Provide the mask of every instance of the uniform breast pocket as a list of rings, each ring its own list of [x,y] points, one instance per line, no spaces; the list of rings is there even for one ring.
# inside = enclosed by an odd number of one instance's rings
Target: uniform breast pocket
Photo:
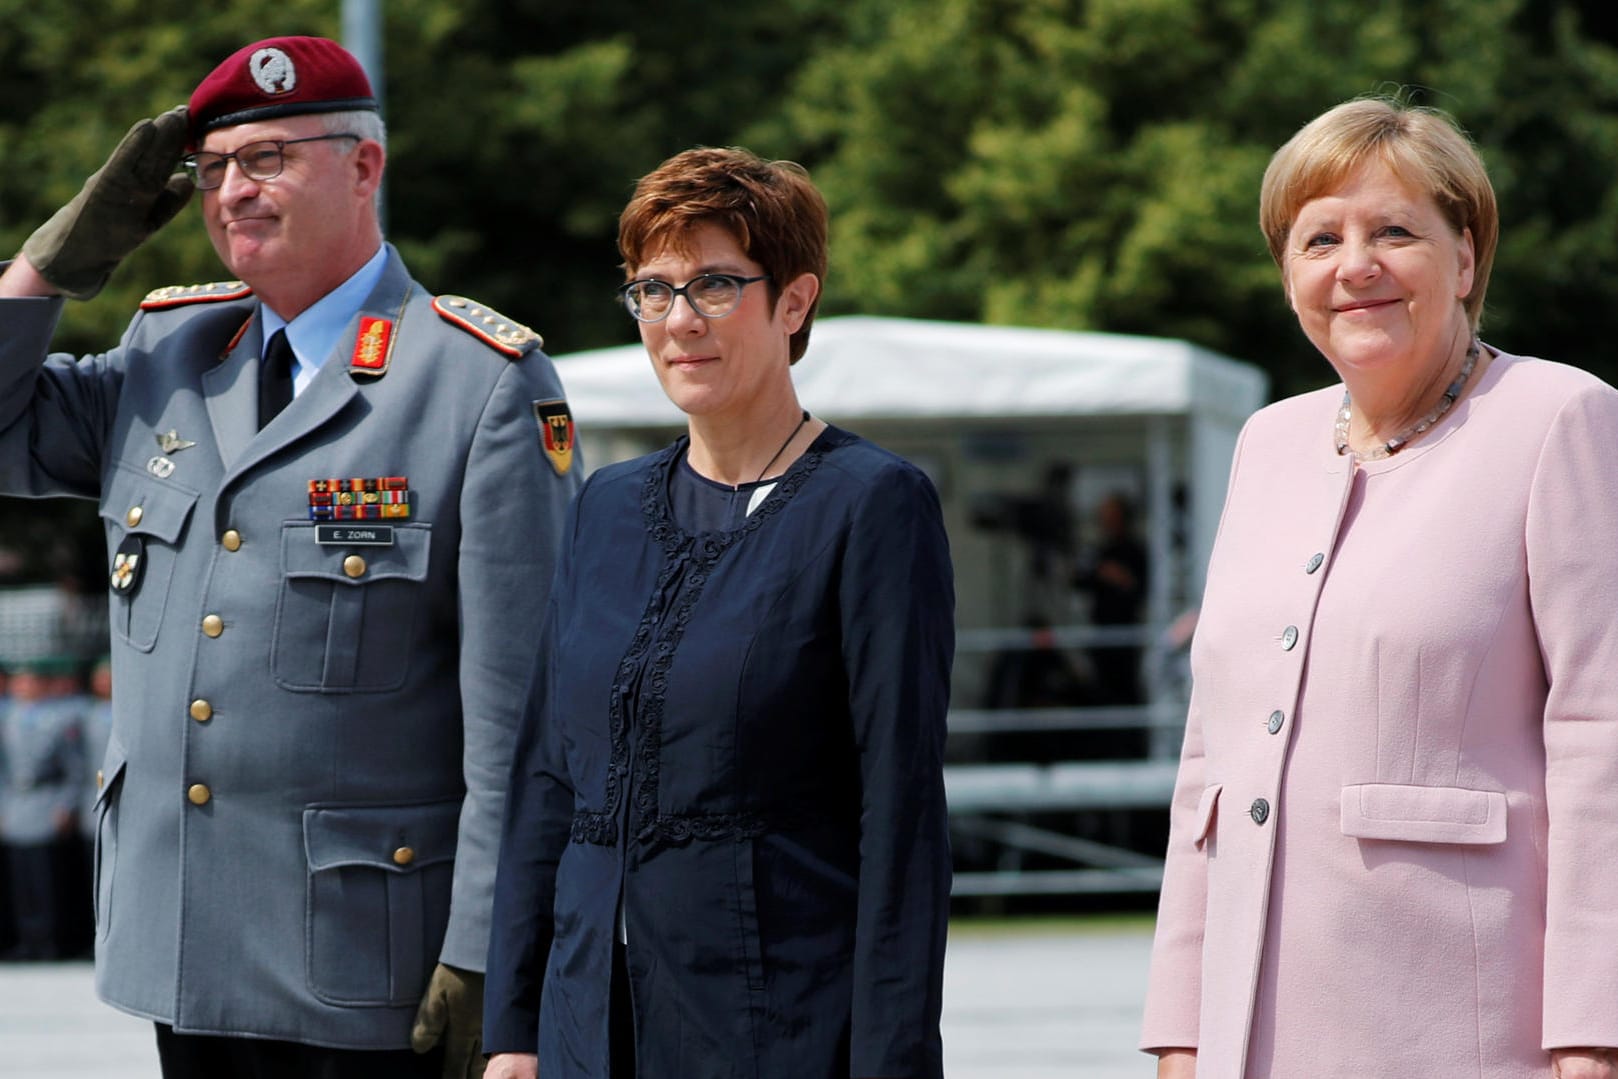
[[[398,690],[408,675],[414,627],[425,600],[431,533],[428,525],[391,526],[388,545],[356,546],[317,543],[315,525],[295,522],[282,527],[282,580],[272,643],[274,678],[283,688],[306,692],[373,692]]]
[[[109,544],[110,625],[118,638],[139,651],[148,652],[155,647],[163,619],[181,543],[189,517],[198,498],[198,492],[156,479],[147,473],[119,465],[109,479],[100,509]]]
[[[306,969],[310,991],[329,1003],[354,1006],[411,1006],[419,1000],[435,962],[447,927],[460,800],[424,804],[369,806],[315,806],[303,811],[308,873],[306,924]]]

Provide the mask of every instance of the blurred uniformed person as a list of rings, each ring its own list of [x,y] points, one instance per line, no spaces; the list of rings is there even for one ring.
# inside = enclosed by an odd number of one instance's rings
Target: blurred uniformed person
[[[24,662],[11,677],[11,706],[0,721],[0,749],[3,753],[5,779],[0,788],[0,839],[5,842],[17,939],[12,957],[25,960],[56,959],[62,952],[64,927],[58,913],[72,901],[63,872],[67,867],[65,846],[74,839],[78,796],[85,774],[79,711],[53,688],[53,682],[72,661],[49,657]]]
[[[244,47],[207,76],[184,107],[136,125],[76,198],[31,237],[0,281],[0,323],[0,491],[97,498],[107,531],[115,706],[98,803],[97,990],[110,1004],[155,1021],[165,1076],[397,1077],[477,1070],[480,1002],[495,856],[512,741],[565,506],[577,483],[570,418],[554,369],[534,333],[464,298],[428,295],[381,237],[376,199],[387,155],[374,95],[358,62],[325,38],[275,38]],[[125,254],[180,210],[195,186],[213,246],[238,282],[152,292],[114,350],[80,359],[45,353],[63,297],[92,297]]]

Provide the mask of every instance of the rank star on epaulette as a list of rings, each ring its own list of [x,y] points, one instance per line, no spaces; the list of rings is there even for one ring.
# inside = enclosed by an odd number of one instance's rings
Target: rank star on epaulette
[[[509,357],[515,359],[544,344],[542,338],[533,330],[465,297],[446,295],[434,298],[433,307],[445,321],[462,329]]]
[[[139,305],[142,310],[149,311],[200,303],[208,303],[242,299],[252,295],[252,289],[239,280],[200,284],[165,286],[149,292]]]

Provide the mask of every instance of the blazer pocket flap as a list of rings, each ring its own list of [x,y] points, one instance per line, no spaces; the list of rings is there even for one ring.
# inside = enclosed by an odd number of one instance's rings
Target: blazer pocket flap
[[[125,767],[126,759],[125,750],[116,736],[110,736],[108,741],[100,769],[96,775],[97,790],[95,802],[97,806],[106,800]]]
[[[1193,844],[1199,848],[1203,846],[1212,829],[1216,814],[1217,804],[1223,784],[1216,784],[1203,789],[1194,817],[1196,826],[1193,835]]]
[[[427,577],[430,549],[430,529],[423,525],[399,525],[366,521],[358,523],[344,522],[340,527],[349,532],[372,532],[385,541],[369,543],[317,542],[317,526],[303,523],[284,525],[282,532],[282,561],[286,577],[319,578],[349,585],[361,585],[371,581],[387,579],[421,581]]]
[[[115,524],[127,533],[152,537],[165,543],[174,543],[179,537],[198,498],[197,492],[120,465],[109,479],[99,511],[101,517]]]
[[[1341,793],[1341,831],[1346,837],[1431,843],[1496,844],[1504,842],[1507,831],[1507,802],[1504,792],[1454,787],[1438,787],[1398,784],[1362,784],[1345,786]]]
[[[363,866],[403,873],[454,859],[461,802],[456,800],[425,804],[370,806],[313,806],[304,810],[304,832],[309,870],[318,871],[344,866]]]

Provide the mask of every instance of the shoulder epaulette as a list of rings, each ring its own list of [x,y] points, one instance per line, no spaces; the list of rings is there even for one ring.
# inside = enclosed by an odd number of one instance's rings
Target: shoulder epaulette
[[[156,310],[192,304],[218,302],[246,298],[252,294],[252,289],[239,280],[200,284],[167,286],[150,291],[139,305],[142,310]]]
[[[493,348],[514,359],[544,344],[541,336],[533,330],[465,297],[452,295],[444,295],[434,298],[433,307],[445,321],[464,330]]]

